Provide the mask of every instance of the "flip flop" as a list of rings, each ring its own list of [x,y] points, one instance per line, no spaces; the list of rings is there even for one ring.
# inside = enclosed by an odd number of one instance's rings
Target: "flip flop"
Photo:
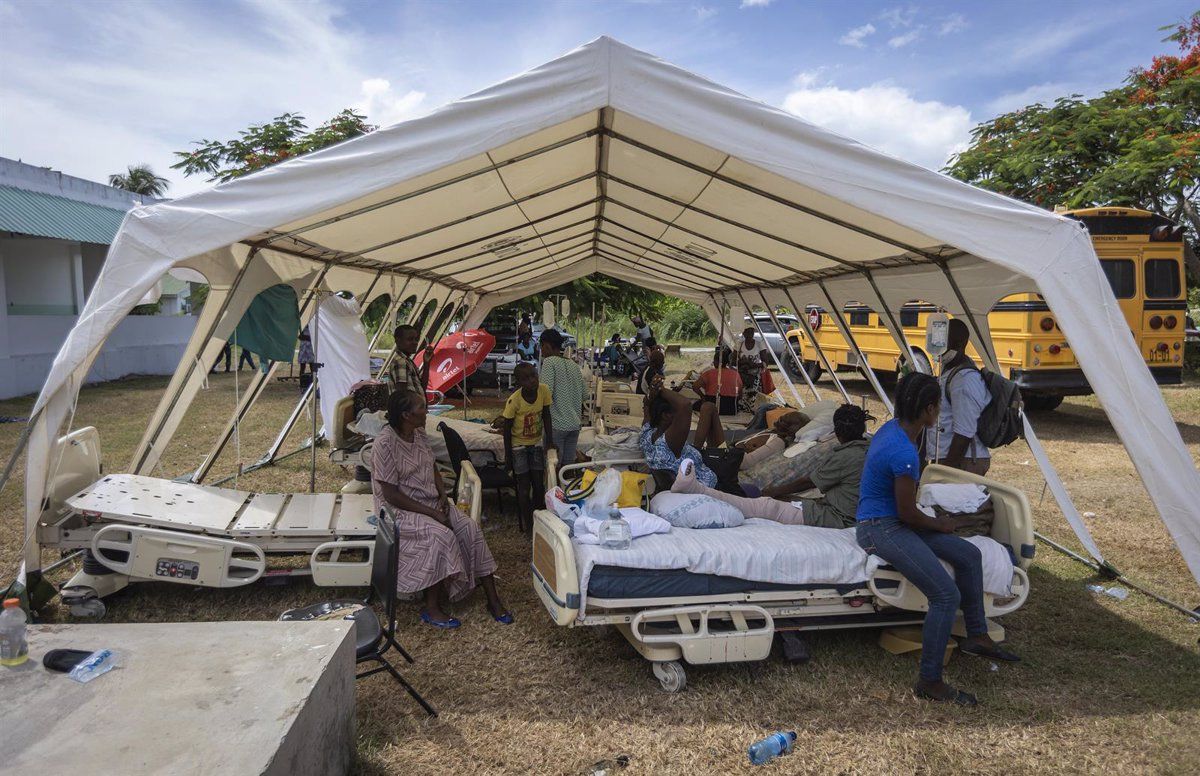
[[[922,699],[945,703],[953,703],[956,705],[967,707],[973,707],[978,705],[977,697],[972,694],[957,689],[952,687],[950,689],[955,693],[953,697],[942,697],[934,695],[923,689],[914,687],[913,692],[916,697]]]
[[[963,654],[974,656],[983,657],[995,660],[1014,663],[1022,661],[1020,657],[1013,653],[1003,649],[998,646],[988,647],[970,643],[965,640],[959,644],[959,651]]]
[[[456,618],[451,617],[446,620],[438,620],[433,618],[426,612],[421,612],[420,617],[421,621],[433,627],[444,629],[455,629],[461,626],[461,621]]]

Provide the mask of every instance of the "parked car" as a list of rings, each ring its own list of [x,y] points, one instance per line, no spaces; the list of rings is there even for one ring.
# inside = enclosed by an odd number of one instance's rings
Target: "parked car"
[[[1185,343],[1200,343],[1200,329],[1198,329],[1194,320],[1191,316],[1185,316]]]
[[[778,331],[770,315],[764,312],[754,313],[754,322],[748,315],[744,318],[746,326],[752,327],[756,324],[761,330],[767,345],[774,354],[780,359],[781,363],[786,363],[785,355],[787,350],[783,334],[799,326],[799,320],[795,315],[778,313],[774,316],[784,328],[784,332]]]

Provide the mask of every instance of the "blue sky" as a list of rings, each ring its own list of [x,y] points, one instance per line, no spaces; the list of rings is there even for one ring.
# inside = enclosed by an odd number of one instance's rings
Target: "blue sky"
[[[146,162],[171,180],[173,196],[209,185],[169,169],[173,152],[200,138],[227,138],[246,126],[291,110],[302,113],[314,124],[351,105],[382,125],[409,118],[557,56],[604,33],[755,97],[899,156],[936,168],[968,141],[970,127],[1005,110],[1075,92],[1091,95],[1120,83],[1129,69],[1169,50],[1158,27],[1183,20],[1195,5],[1181,0],[1141,0],[1137,3],[1067,2],[810,2],[787,0],[634,0],[606,2],[373,2],[349,0],[211,0],[207,2],[35,2],[0,0],[0,154],[98,181],[132,163]]]

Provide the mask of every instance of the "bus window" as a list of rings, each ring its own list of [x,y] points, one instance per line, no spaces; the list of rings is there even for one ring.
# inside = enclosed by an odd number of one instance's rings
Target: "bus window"
[[[1132,299],[1136,294],[1135,265],[1133,261],[1128,259],[1113,259],[1111,260],[1101,260],[1100,264],[1112,288],[1115,297],[1119,299]]]
[[[919,326],[919,316],[921,309],[920,303],[912,303],[904,305],[900,309],[900,325],[904,328],[912,328]]]
[[[848,321],[851,326],[870,326],[870,308],[850,308],[845,310],[848,315]]]
[[[1180,295],[1179,265],[1175,259],[1147,259],[1144,264],[1145,297],[1158,299],[1175,298]]]

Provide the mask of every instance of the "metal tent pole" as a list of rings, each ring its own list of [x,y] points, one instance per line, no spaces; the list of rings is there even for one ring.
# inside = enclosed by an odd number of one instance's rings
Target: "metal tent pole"
[[[796,363],[800,363],[797,355],[786,335],[785,331],[778,318],[773,306],[768,301],[761,287],[757,291],[763,302],[764,307],[771,319],[789,354]],[[811,390],[816,401],[820,401],[820,395],[815,383],[807,373],[801,370],[804,380]],[[775,360],[784,378],[789,384],[793,384],[784,366],[776,356]]]
[[[825,286],[822,282],[818,282],[818,286],[822,291],[830,307],[830,314],[839,330],[855,354],[859,364],[859,368],[884,405],[889,414],[894,414],[894,408],[890,399],[883,390],[870,364],[843,318],[840,310]]]
[[[797,306],[788,288],[784,287],[781,289],[788,301],[796,312],[800,324],[809,340],[813,344],[816,355],[821,362],[824,368],[833,380],[837,388],[847,403],[852,403],[852,399],[839,377],[835,369],[817,340],[816,335],[807,318],[807,309]],[[796,363],[804,370],[803,360],[792,350],[793,356],[797,358]]]
[[[755,317],[752,308],[739,289],[737,293],[742,302],[746,306],[747,312],[751,321],[761,337],[764,345],[770,354],[774,362],[781,372],[781,376],[788,386],[793,396],[800,406],[804,408],[805,404],[794,384],[786,373],[774,352],[766,343],[765,333]],[[814,391],[814,396],[817,393],[810,382],[810,386]]]

